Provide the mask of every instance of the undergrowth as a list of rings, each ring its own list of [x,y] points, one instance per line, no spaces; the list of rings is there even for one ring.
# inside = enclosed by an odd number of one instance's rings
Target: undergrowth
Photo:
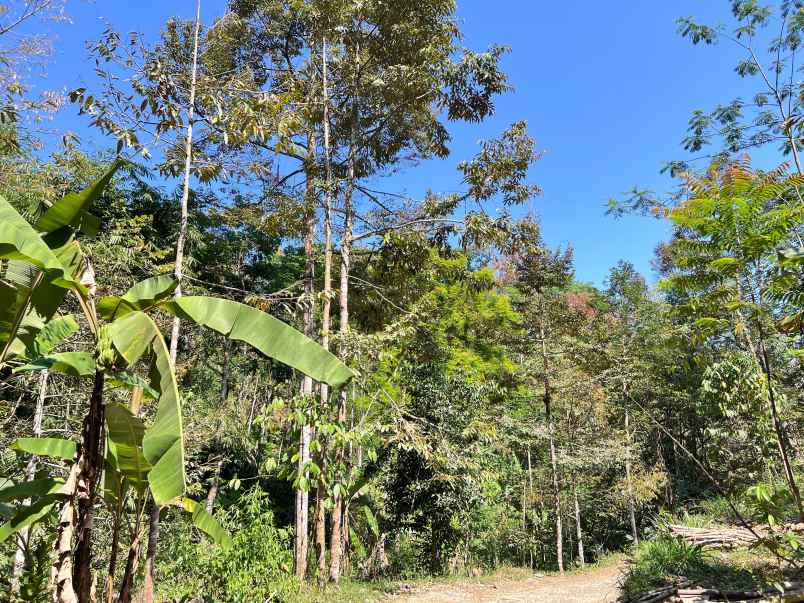
[[[621,584],[622,591],[626,597],[631,598],[641,593],[670,584],[676,579],[681,577],[691,579],[697,586],[736,589],[748,589],[756,583],[756,576],[751,568],[734,565],[728,562],[728,558],[677,538],[661,535],[654,539],[642,543],[634,549],[631,559],[625,569]]]

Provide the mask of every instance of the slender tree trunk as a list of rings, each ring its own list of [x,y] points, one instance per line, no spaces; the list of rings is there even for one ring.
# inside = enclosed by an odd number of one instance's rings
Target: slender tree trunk
[[[185,160],[180,211],[180,224],[177,241],[174,268],[174,275],[178,284],[174,295],[179,298],[182,294],[183,266],[189,221],[189,204],[190,182],[193,151],[192,153],[194,117],[194,109],[196,90],[200,21],[201,0],[196,1],[196,16],[194,33],[193,54],[189,95],[189,101],[187,109],[187,124],[185,142]],[[173,367],[175,366],[180,330],[180,319],[176,316],[173,321],[170,345],[170,355]]]
[[[625,415],[626,447],[625,461],[626,481],[630,522],[631,526],[633,540],[635,545],[639,545],[639,537],[636,519],[635,506],[632,481],[631,468],[631,449],[630,416],[629,412],[626,408]]]
[[[224,343],[224,353],[221,374],[221,383],[219,395],[219,402],[221,405],[225,403],[229,395],[231,372],[231,363],[233,342],[230,338],[226,337]]]
[[[153,603],[155,580],[155,565],[159,534],[160,526],[160,507],[152,500],[150,511],[148,538],[148,543],[144,570],[145,572],[142,595],[142,603]]]
[[[174,274],[178,284],[174,296],[179,298],[182,294],[183,266],[189,219],[189,190],[192,162],[193,129],[197,74],[200,21],[201,0],[197,0],[189,97],[187,112],[187,124],[185,144],[185,162],[182,193],[180,225],[176,248],[176,255],[174,267]],[[153,603],[155,558],[158,548],[158,541],[160,514],[158,506],[154,503],[150,514],[149,535],[146,557],[143,591],[143,603]],[[175,370],[180,333],[180,318],[174,317],[171,330],[170,351],[171,367]]]
[[[328,567],[326,553],[326,489],[323,480],[319,480],[316,495],[315,520],[315,538],[317,553],[317,564],[318,568],[317,579],[318,584],[321,588],[326,584]]]
[[[341,337],[339,356],[345,363],[348,350],[346,339],[349,329],[349,310],[348,306],[354,212],[353,205],[353,198],[356,180],[356,160],[358,127],[357,86],[359,67],[359,48],[355,48],[356,68],[353,90],[352,111],[350,130],[350,145],[348,157],[348,180],[343,203],[344,219],[340,259],[339,330]],[[348,534],[348,509],[344,509],[344,501],[340,493],[335,493],[330,547],[331,553],[330,580],[337,583],[341,578]],[[347,418],[348,391],[344,387],[340,394],[337,412],[337,420],[340,425],[345,426]],[[342,447],[338,450],[336,462],[336,471],[344,473],[345,452]]]
[[[340,289],[339,302],[340,318],[339,331],[341,335],[340,358],[345,361],[347,353],[346,337],[349,329],[349,313],[348,304],[353,222],[353,197],[356,174],[355,166],[356,140],[356,125],[353,115],[352,136],[348,161],[348,181],[344,199],[344,226],[341,243],[340,266]],[[331,554],[330,579],[337,584],[341,575],[346,531],[344,527],[344,502],[337,492],[334,496],[334,506],[332,514],[332,526],[330,546]],[[344,387],[340,394],[337,412],[337,420],[340,425],[346,425],[348,393]],[[341,447],[337,454],[336,463],[336,471],[341,471],[344,460],[344,451]]]
[[[789,442],[785,428],[779,414],[774,391],[771,366],[765,343],[764,330],[760,322],[759,327],[759,344],[761,356],[761,365],[765,374],[768,390],[768,400],[777,437],[785,475],[796,503],[800,522],[804,522],[804,508],[801,496],[791,464],[790,457]]]
[[[24,570],[25,558],[30,542],[33,527],[29,526],[20,531],[17,536],[17,547],[15,554],[11,592],[18,593],[20,588],[20,579]],[[33,436],[39,438],[42,434],[42,423],[45,399],[47,395],[48,370],[41,371],[38,396],[33,419]],[[31,481],[35,478],[38,459],[37,455],[32,455],[26,466],[26,481]],[[31,504],[30,498],[24,502],[26,506]]]
[[[577,490],[577,486],[573,484],[573,492],[575,515],[576,532],[578,551],[578,556],[581,567],[585,566],[585,557],[581,519],[581,515],[578,495]]]
[[[116,572],[119,546],[119,534],[121,526],[122,501],[118,501],[113,515],[112,538],[107,578],[105,588],[105,597],[106,603],[113,603],[114,597],[114,580]]]
[[[104,417],[105,411],[103,400],[104,372],[98,371],[95,375],[90,402],[90,408],[83,424],[77,488],[78,524],[73,577],[80,603],[89,603],[92,598],[92,577],[91,573],[92,553],[91,533],[94,517],[94,503],[96,485],[102,470]]]
[[[138,520],[134,537],[130,545],[123,577],[118,603],[131,603],[133,594],[134,580],[138,570],[141,538],[140,540],[140,523],[138,518]]]
[[[561,501],[556,450],[552,433],[552,421],[548,420],[548,425],[549,441],[554,499],[554,510],[556,515],[555,519],[556,537],[557,559],[559,573],[563,574],[564,570],[563,555],[563,533],[561,511]]]
[[[56,538],[54,544],[55,559],[51,568],[51,582],[54,586],[53,599],[54,603],[77,603],[78,599],[74,589],[73,580],[73,566],[72,561],[73,553],[72,542],[76,524],[75,507],[75,501],[80,463],[74,462],[67,480],[62,491],[66,493],[67,497],[60,509]]]
[[[324,213],[324,261],[321,345],[329,351],[331,321],[332,291],[332,205],[333,185],[331,164],[328,75],[328,50],[326,37],[322,45],[323,128],[325,168]],[[317,500],[315,526],[319,586],[323,586],[328,578],[328,566],[326,554],[326,502],[327,492],[324,480],[326,473],[326,453],[321,449],[319,456],[320,471],[317,489]],[[329,406],[329,386],[325,383],[320,383],[320,400],[323,413]]]
[[[315,306],[314,299],[315,251],[314,247],[316,224],[316,206],[314,180],[315,170],[315,134],[312,128],[308,131],[307,143],[306,174],[307,189],[305,197],[306,205],[306,231],[304,243],[306,261],[304,280],[305,299],[304,306],[304,334],[311,338],[315,338]],[[307,484],[300,484],[296,491],[295,550],[295,573],[299,579],[304,580],[307,570],[307,562],[309,543],[309,494]],[[306,467],[310,461],[310,445],[312,437],[311,425],[304,424],[301,429],[299,447],[299,479],[309,477]],[[311,378],[305,375],[302,380],[302,395],[310,397],[313,392],[313,383]]]
[[[526,510],[527,506],[527,482],[523,481],[522,486],[522,501],[521,505],[522,519],[522,530],[523,534],[527,534],[527,514]],[[524,566],[527,562],[527,556],[525,551],[523,549],[522,554],[522,565]]]
[[[324,212],[324,233],[325,237],[324,251],[323,298],[322,316],[321,343],[324,348],[329,350],[331,322],[332,292],[332,238],[333,184],[331,159],[329,111],[328,70],[328,57],[327,42],[326,37],[323,42],[322,57],[323,103],[323,128],[325,171]],[[321,401],[323,408],[329,404],[329,393],[327,383],[321,383]]]
[[[533,480],[532,472],[531,453],[530,447],[528,444],[527,451],[528,475],[529,492],[529,496],[530,508],[532,508],[534,499]],[[533,550],[532,543],[529,542],[529,567],[533,569]]]
[[[544,307],[544,303],[540,296],[540,311],[539,326],[544,374],[543,378],[544,392],[544,402],[549,444],[554,501],[557,559],[558,567],[560,574],[564,574],[563,551],[563,533],[561,511],[561,500],[557,456],[554,438],[554,429],[551,412],[552,392],[550,382],[550,365],[546,342]]]
[[[795,477],[790,459],[790,445],[784,425],[779,415],[774,391],[771,365],[765,342],[765,334],[761,314],[756,320],[759,341],[757,346],[752,343],[749,329],[745,329],[745,336],[749,346],[766,378],[768,390],[768,401],[781,458],[786,479],[797,506],[800,521],[804,521],[804,509],[800,492]],[[749,290],[748,298],[755,306],[762,307],[762,296],[755,285],[755,281],[751,269],[744,269],[742,275],[746,280]],[[788,133],[799,174],[802,173],[795,142],[788,126]],[[742,246],[739,221],[735,220],[735,234],[738,244]],[[738,275],[737,282],[738,295],[742,299],[746,297],[741,281]],[[784,112],[778,92],[776,94],[783,117]],[[737,314],[743,322],[747,324],[740,310]]]
[[[309,510],[309,494],[306,488],[300,485],[296,491],[295,538],[295,575],[303,581],[305,579],[307,567]],[[299,447],[300,454],[299,461],[299,477],[306,474],[304,467],[310,462],[309,450],[311,435],[310,425],[304,425],[301,431]]]

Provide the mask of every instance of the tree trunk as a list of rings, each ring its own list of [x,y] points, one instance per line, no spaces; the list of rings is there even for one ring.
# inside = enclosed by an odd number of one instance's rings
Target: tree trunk
[[[333,185],[331,163],[328,76],[328,58],[327,41],[325,37],[322,46],[323,127],[325,167],[324,216],[324,232],[325,236],[324,247],[323,301],[322,314],[321,341],[322,347],[329,350],[331,322],[332,290],[332,207]],[[325,452],[321,450],[318,457],[320,470],[317,491],[317,499],[315,527],[318,568],[318,586],[323,586],[328,578],[328,565],[326,555],[326,501],[327,493],[325,479],[327,461]],[[320,383],[320,399],[322,411],[326,413],[329,406],[329,389],[327,383]]]
[[[639,538],[635,512],[635,504],[633,490],[631,471],[631,438],[629,425],[630,419],[629,411],[626,409],[625,413],[626,449],[625,465],[629,515],[631,526],[633,540],[635,545],[639,545]]]
[[[544,323],[544,302],[540,297],[540,309],[539,330],[541,342],[541,350],[544,373],[543,377],[545,414],[547,425],[550,455],[554,501],[557,557],[558,567],[560,574],[564,574],[563,553],[563,534],[561,512],[561,501],[557,457],[551,411],[552,393],[550,382],[550,365],[546,342],[546,335]]]
[[[560,575],[564,573],[563,554],[563,533],[561,511],[561,502],[556,450],[552,433],[552,421],[548,419],[548,428],[552,475],[552,481],[554,497],[555,524],[556,534],[557,560]]]
[[[213,481],[208,492],[206,500],[206,512],[211,515],[213,513],[214,505],[219,489],[220,476],[221,474],[224,460],[222,456],[220,457],[215,466],[215,469],[213,477]]]
[[[531,453],[530,447],[528,444],[527,451],[528,474],[529,492],[529,497],[530,507],[532,508],[534,499],[533,480],[532,472]],[[532,544],[529,539],[529,567],[533,569],[533,549]]]
[[[120,592],[118,603],[131,603],[133,592],[134,582],[138,569],[139,563],[140,541],[140,527],[139,520],[136,528],[136,532],[130,545]]]
[[[182,294],[183,265],[189,218],[189,187],[192,163],[192,154],[194,107],[196,91],[200,20],[201,0],[197,0],[190,87],[187,116],[188,116],[185,145],[185,161],[181,205],[181,213],[179,233],[177,241],[174,269],[174,275],[178,283],[174,296],[179,298]],[[150,515],[149,532],[149,540],[147,548],[143,597],[143,603],[153,603],[153,593],[155,558],[158,546],[159,523],[160,519],[159,508],[154,505]],[[170,350],[171,368],[175,370],[180,333],[180,321],[179,317],[174,317],[171,331]]]
[[[104,373],[98,370],[95,375],[89,410],[82,429],[81,452],[79,458],[79,473],[77,483],[77,498],[78,516],[77,542],[74,560],[73,580],[77,590],[79,603],[89,603],[92,598],[92,582],[91,567],[92,559],[91,534],[94,517],[95,488],[102,470],[104,417],[105,409],[103,401]]]
[[[154,576],[160,526],[160,507],[152,500],[149,522],[148,545],[146,553],[145,572],[142,595],[142,603],[152,603],[154,595],[154,587],[155,581]]]
[[[315,174],[315,134],[312,128],[308,131],[307,142],[307,155],[305,168],[306,182],[306,230],[304,244],[306,258],[304,280],[304,334],[311,338],[315,337],[314,287],[315,265],[315,254],[316,206],[314,180]],[[294,561],[296,576],[303,581],[306,575],[309,540],[308,528],[309,522],[309,496],[307,480],[302,483],[302,478],[308,478],[306,467],[310,461],[310,444],[312,436],[311,425],[305,424],[301,429],[299,447],[299,485],[296,491],[296,507]],[[313,392],[313,383],[311,378],[305,375],[302,380],[302,394],[308,398]]]
[[[296,492],[295,537],[294,557],[295,575],[303,581],[306,575],[308,548],[309,498],[307,489],[301,483]],[[302,426],[299,448],[299,478],[306,474],[304,468],[309,462],[309,448],[311,436],[310,425]]]
[[[578,556],[581,567],[585,566],[585,555],[584,550],[580,508],[577,490],[577,486],[573,485],[573,493],[575,514],[576,532],[578,551]]]
[[[105,597],[106,603],[113,603],[114,597],[114,580],[116,572],[119,544],[119,535],[121,524],[121,519],[122,509],[119,501],[113,515],[112,538],[107,578],[105,588]]]
[[[178,284],[174,295],[179,298],[182,294],[183,266],[189,219],[189,193],[192,164],[192,155],[194,111],[196,88],[201,0],[197,0],[190,87],[187,111],[187,123],[185,143],[185,161],[180,212],[180,226],[177,241],[174,268],[174,275]],[[177,316],[173,319],[170,346],[171,363],[175,368],[180,329],[180,320]]]
[[[17,547],[15,554],[11,592],[18,593],[20,588],[20,580],[24,568],[26,552],[29,546],[32,527],[28,526],[19,532],[17,536]],[[38,397],[33,419],[33,437],[42,437],[42,422],[45,399],[47,395],[48,370],[41,371]],[[33,454],[26,465],[26,481],[31,481],[35,478],[38,458]],[[23,505],[30,505],[31,501],[27,499]]]
[[[67,480],[62,491],[67,494],[67,500],[62,504],[60,512],[56,538],[54,544],[55,559],[51,568],[51,582],[54,586],[54,603],[77,603],[78,600],[73,586],[72,541],[75,530],[75,500],[79,470],[79,461],[74,462]]]
[[[317,490],[315,514],[315,538],[317,553],[317,564],[318,568],[317,579],[318,584],[321,588],[326,584],[328,567],[326,555],[326,489],[323,480],[319,480]]]
[[[340,259],[339,330],[341,337],[339,358],[346,363],[348,351],[346,340],[349,330],[349,310],[348,306],[354,212],[353,199],[357,175],[356,170],[357,138],[359,129],[357,98],[359,92],[360,48],[355,46],[355,72],[352,90],[351,122],[350,127],[350,143],[347,163],[348,167],[347,182],[343,206],[344,218]],[[344,502],[339,492],[335,496],[332,517],[330,580],[338,582],[343,571],[344,544],[348,538],[348,513],[344,509]],[[340,395],[337,412],[337,421],[342,426],[346,425],[348,395],[347,388],[342,388]],[[342,447],[337,451],[336,472],[343,472],[344,451]]]
[[[352,200],[355,182],[355,147],[356,125],[352,124],[352,142],[349,154],[348,181],[346,192],[344,196],[344,229],[341,242],[340,273],[340,289],[339,302],[340,318],[339,331],[342,336],[339,353],[342,360],[346,361],[347,347],[345,339],[349,329],[349,313],[348,304],[353,218]],[[330,580],[337,583],[340,579],[342,567],[342,559],[344,552],[343,542],[345,534],[344,525],[344,509],[342,497],[337,492],[334,496],[334,506],[332,514],[332,527],[330,547],[331,553]],[[336,419],[340,425],[345,426],[347,417],[348,392],[344,387],[340,393]],[[343,447],[337,451],[336,471],[341,471],[345,459]]]
[[[764,330],[760,322],[759,327],[759,341],[761,357],[761,365],[765,374],[768,388],[768,399],[774,426],[776,432],[785,475],[796,503],[800,522],[804,522],[804,509],[801,496],[792,467],[790,459],[789,442],[785,428],[780,418],[773,388],[772,372],[770,362],[765,343]]]
[[[522,499],[521,503],[522,523],[522,533],[525,534],[527,533],[527,516],[526,512],[527,494],[527,485],[525,481],[523,481],[522,486]],[[525,550],[522,550],[522,565],[524,566],[527,562],[527,556]]]

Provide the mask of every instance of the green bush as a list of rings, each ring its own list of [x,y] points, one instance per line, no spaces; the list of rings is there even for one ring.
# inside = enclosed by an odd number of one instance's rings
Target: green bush
[[[281,602],[294,600],[299,592],[299,583],[292,575],[292,535],[290,530],[276,528],[268,495],[256,488],[240,498],[220,519],[233,534],[233,546],[228,549],[218,548],[207,541],[193,542],[189,526],[171,537],[160,564],[160,595],[169,600],[176,601],[247,603],[254,601],[268,601]]]

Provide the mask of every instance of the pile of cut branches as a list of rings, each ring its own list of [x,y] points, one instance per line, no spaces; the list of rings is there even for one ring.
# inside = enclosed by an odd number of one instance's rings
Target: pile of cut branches
[[[668,533],[673,536],[682,538],[687,541],[704,547],[721,548],[733,548],[750,546],[760,539],[765,538],[774,533],[795,532],[804,535],[804,523],[794,523],[777,526],[772,530],[767,526],[753,526],[749,529],[742,527],[711,527],[701,528],[670,524],[666,526]]]
[[[650,591],[628,601],[628,603],[688,603],[710,601],[714,602],[747,603],[804,603],[804,583],[784,583],[784,593],[769,590],[737,591],[720,590],[711,588],[692,587],[690,581],[682,579],[673,585]]]

